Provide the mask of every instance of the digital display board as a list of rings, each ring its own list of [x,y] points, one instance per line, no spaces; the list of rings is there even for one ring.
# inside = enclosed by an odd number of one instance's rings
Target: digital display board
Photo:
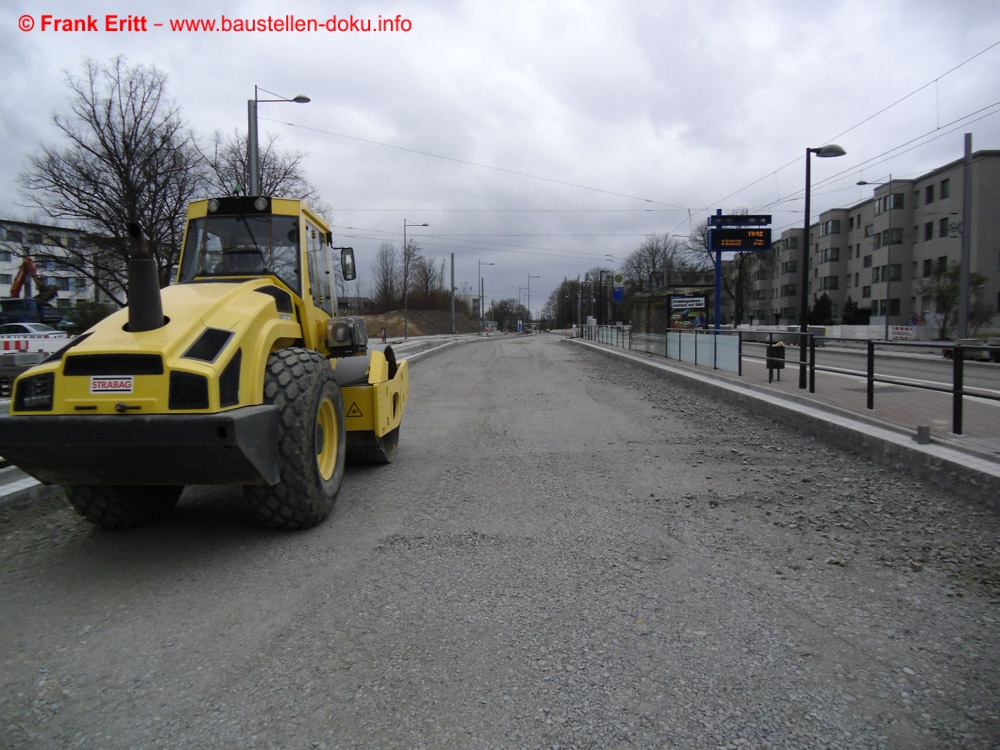
[[[729,228],[719,229],[711,229],[710,250],[717,251],[762,250],[768,250],[771,246],[771,228]]]

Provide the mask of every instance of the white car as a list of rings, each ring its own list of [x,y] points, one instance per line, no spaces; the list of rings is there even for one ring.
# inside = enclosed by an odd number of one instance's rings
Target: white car
[[[0,338],[67,338],[67,333],[40,323],[23,322],[21,323],[9,323],[0,325]]]

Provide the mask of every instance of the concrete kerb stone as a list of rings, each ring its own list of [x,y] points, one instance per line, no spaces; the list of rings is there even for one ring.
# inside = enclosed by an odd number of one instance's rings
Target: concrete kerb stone
[[[62,487],[55,485],[45,485],[26,475],[24,478],[8,484],[0,485],[0,509],[13,506],[27,504],[48,497],[53,493],[62,491]]]
[[[900,427],[869,418],[864,419],[831,405],[820,404],[785,394],[761,393],[750,387],[729,382],[705,370],[691,370],[671,365],[664,360],[608,347],[587,340],[566,338],[566,341],[583,346],[606,357],[627,362],[654,372],[680,385],[737,406],[753,414],[774,420],[781,425],[829,442],[852,453],[953,491],[958,490],[977,500],[986,500],[993,506],[1000,497],[1000,463],[937,444],[922,445],[915,442],[912,435]]]
[[[412,363],[452,346],[483,340],[487,340],[471,334],[446,334],[438,336],[417,337],[406,340],[389,341],[388,343],[397,354],[397,360],[405,360]]]

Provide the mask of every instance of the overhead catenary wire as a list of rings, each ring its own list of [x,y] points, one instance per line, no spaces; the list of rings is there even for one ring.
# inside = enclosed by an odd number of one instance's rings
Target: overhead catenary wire
[[[685,218],[673,229],[665,234],[677,235],[684,223],[690,223],[692,213],[706,212],[771,177],[777,181],[777,174],[802,160],[804,156],[800,155],[776,169],[732,192],[705,207],[682,207],[672,203],[556,178],[548,177],[421,150],[280,120],[268,120],[334,137],[346,139],[516,176],[656,205],[661,208],[650,207],[625,209],[591,208],[542,208],[520,209],[491,208],[407,209],[413,211],[507,213],[553,213],[564,212],[587,213],[667,213],[677,211],[685,212]],[[822,195],[822,187],[862,169],[874,167],[949,134],[959,127],[965,127],[1000,112],[1000,102],[994,102],[887,150],[814,183],[814,188],[820,189],[813,195]],[[938,85],[944,79],[1000,45],[999,40],[970,56],[929,81],[860,120],[848,128],[822,142],[827,143],[850,133],[896,107],[931,86]],[[752,209],[758,212],[800,199],[805,191],[800,189],[790,194]],[[591,235],[539,234],[532,236],[614,236],[618,237],[648,236],[648,232],[643,234]],[[338,209],[344,211],[394,212],[402,209],[366,208]],[[559,253],[549,248],[524,248],[536,252]]]

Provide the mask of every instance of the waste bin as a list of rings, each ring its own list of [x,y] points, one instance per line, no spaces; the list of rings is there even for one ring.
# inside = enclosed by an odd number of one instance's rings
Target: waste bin
[[[783,342],[777,342],[766,347],[766,354],[769,382],[772,382],[775,370],[778,370],[778,379],[780,382],[780,371],[784,369],[785,361],[785,346]]]

